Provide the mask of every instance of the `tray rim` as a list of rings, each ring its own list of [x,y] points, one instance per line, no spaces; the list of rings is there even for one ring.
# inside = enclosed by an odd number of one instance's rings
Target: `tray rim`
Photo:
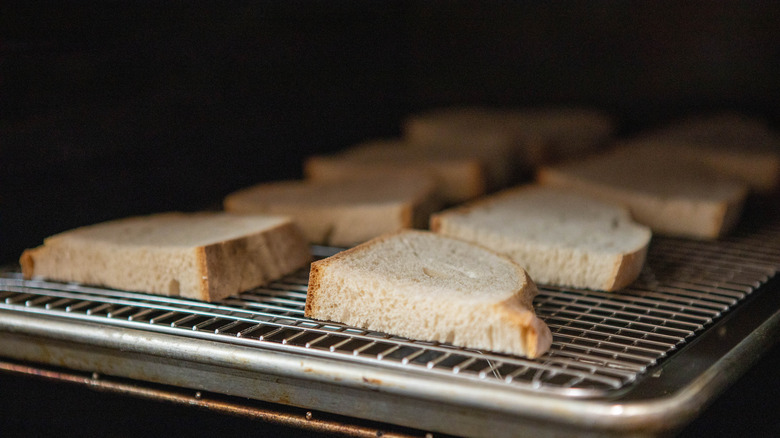
[[[470,417],[454,422],[449,412],[461,410],[482,414],[493,425],[504,423],[524,427],[541,422],[550,424],[549,428],[534,431],[587,430],[601,435],[620,434],[660,434],[682,428],[750,367],[769,348],[776,343],[780,329],[780,282],[776,276],[739,306],[653,371],[653,376],[641,380],[614,397],[598,399],[571,398],[505,387],[462,382],[455,387],[439,376],[421,376],[401,370],[378,368],[295,352],[245,346],[93,323],[0,309],[0,355],[19,360],[44,363],[78,370],[261,400],[447,433],[480,432],[494,434],[495,428],[480,429],[478,421]],[[357,410],[359,402],[371,405],[402,402],[420,408],[440,405],[423,424],[408,414],[388,417],[369,408]],[[240,374],[243,380],[252,376],[272,381],[287,394],[287,398],[226,384]],[[723,352],[715,361],[696,364],[692,377],[690,358],[713,346],[706,343],[719,345]],[[664,379],[684,370],[689,377],[683,384],[663,384]],[[170,367],[156,374],[145,367],[139,373],[138,364],[161,364]],[[186,375],[202,377],[186,383],[171,373],[177,369]],[[313,385],[320,388],[312,406],[312,396],[302,394]],[[326,404],[327,393],[342,398]],[[719,339],[718,333],[726,334],[728,339]]]

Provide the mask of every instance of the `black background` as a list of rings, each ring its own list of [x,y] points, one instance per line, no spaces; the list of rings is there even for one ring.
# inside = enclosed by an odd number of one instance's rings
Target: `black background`
[[[39,245],[43,237],[70,228],[113,218],[158,211],[218,208],[224,194],[255,182],[300,177],[302,159],[311,154],[336,150],[365,139],[398,135],[400,122],[411,112],[451,103],[511,106],[575,104],[598,107],[617,117],[625,134],[690,112],[733,109],[768,119],[776,128],[780,122],[780,4],[776,2],[668,1],[643,2],[577,1],[546,2],[340,1],[239,2],[235,1],[83,1],[37,2],[5,1],[0,4],[0,263],[13,263],[24,248]],[[776,414],[765,419],[777,432]]]
[[[215,207],[229,191],[260,181],[299,177],[304,156],[339,149],[368,138],[397,135],[404,115],[447,103],[507,106],[575,104],[599,107],[618,118],[625,133],[693,111],[733,109],[767,118],[776,125],[780,117],[780,6],[775,2],[614,2],[598,1],[516,2],[359,1],[210,2],[196,1],[121,1],[1,2],[0,13],[0,262],[14,262],[22,249],[39,244],[44,236],[80,225],[128,215],[169,210],[191,210]]]

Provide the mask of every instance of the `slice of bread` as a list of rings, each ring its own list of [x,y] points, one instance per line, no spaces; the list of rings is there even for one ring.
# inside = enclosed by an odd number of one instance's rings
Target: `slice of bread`
[[[379,237],[363,244],[312,264],[305,313],[307,317],[338,322],[415,339],[449,343],[459,346],[538,358],[549,349],[552,337],[549,328],[535,314],[531,303],[538,290],[521,267],[507,258],[477,245],[424,231],[406,230],[401,232]]]
[[[676,156],[680,159],[701,163],[718,173],[745,181],[754,192],[761,194],[772,193],[780,187],[780,135],[761,120],[734,113],[720,113],[712,115],[692,117],[640,134],[632,143],[632,147],[642,147],[653,148],[662,153]]]
[[[132,291],[213,301],[259,286],[303,267],[310,261],[310,250],[298,228],[288,218],[267,216],[241,216],[224,213],[180,213],[172,212],[116,220],[71,230],[46,238],[42,246],[24,251],[20,260],[24,277],[28,279],[38,276],[53,280],[97,285]]]
[[[643,266],[651,234],[649,229],[634,222],[625,208],[566,190],[552,187],[528,185],[506,190],[466,205],[435,214],[431,219],[431,230],[441,234],[480,244],[497,252],[504,254],[522,266],[537,283],[609,291],[620,289],[632,283],[638,276]]]
[[[616,127],[614,120],[607,114],[595,109],[580,107],[552,107],[548,108],[530,108],[510,110],[506,112],[507,123],[517,135],[519,145],[528,152],[528,159],[533,167],[577,158],[595,152],[607,144],[614,134]]]
[[[334,181],[295,180],[259,184],[228,195],[224,201],[225,210],[236,213],[264,213],[290,216],[300,227],[310,243],[346,247],[360,243],[382,234],[406,228],[427,228],[429,216],[439,205],[434,196],[435,182],[429,177],[412,175],[404,177],[364,178]]]
[[[488,190],[494,190],[503,188],[512,183],[526,166],[524,162],[519,161],[517,139],[515,134],[504,121],[504,113],[493,109],[473,107],[457,107],[434,110],[411,116],[403,123],[403,137],[408,144],[414,148],[448,156],[474,157],[484,164],[488,175]]]
[[[484,194],[487,188],[486,172],[482,163],[477,157],[443,153],[439,151],[429,151],[413,148],[401,140],[386,139],[362,143],[335,154],[309,157],[304,164],[304,175],[309,179],[323,181],[334,181],[358,178],[366,178],[382,176],[400,179],[422,175],[432,177],[436,182],[436,192],[441,201],[451,204],[474,198]]]
[[[704,144],[716,146],[735,147],[747,150],[756,150],[777,149],[780,145],[780,138],[775,130],[764,120],[733,112],[721,112],[690,116],[644,132],[640,134],[638,138],[650,138],[658,140],[669,140],[680,141],[697,144]]]
[[[455,150],[478,150],[491,152],[497,156],[505,155],[507,147],[514,160],[513,167],[533,169],[537,166],[580,156],[593,151],[605,144],[613,134],[615,125],[611,117],[599,111],[585,108],[546,108],[494,109],[475,107],[453,107],[433,110],[411,116],[403,124],[404,137],[412,144],[429,147],[434,146],[446,147]]]
[[[623,147],[585,160],[541,168],[537,174],[538,181],[543,184],[568,188],[581,193],[626,206],[636,221],[649,227],[656,233],[674,236],[702,239],[714,239],[728,232],[738,222],[748,191],[746,184],[717,175],[704,166],[672,156],[657,153],[651,149]]]

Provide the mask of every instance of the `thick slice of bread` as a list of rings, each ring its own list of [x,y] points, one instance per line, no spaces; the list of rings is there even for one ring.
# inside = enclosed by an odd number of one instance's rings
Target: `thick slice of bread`
[[[722,174],[744,180],[756,193],[771,193],[780,187],[780,135],[760,120],[733,113],[720,113],[707,116],[692,117],[641,134],[632,142],[634,147],[647,147],[656,149],[661,153],[677,156],[681,160],[698,162]]]
[[[588,159],[561,165],[541,168],[537,174],[538,181],[543,184],[563,187],[628,207],[634,219],[638,222],[648,226],[656,233],[677,236],[704,239],[714,239],[729,231],[738,222],[748,191],[746,184],[717,175],[705,167],[692,162],[641,148],[623,147]]]
[[[611,203],[604,202],[563,189],[530,185],[505,190],[489,197],[436,214],[431,218],[431,229],[437,233],[477,243],[507,256],[522,266],[537,283],[610,291],[624,288],[637,278],[643,266],[651,234],[649,229],[633,222],[627,209]]]
[[[439,151],[429,151],[416,149],[399,140],[378,140],[357,145],[335,154],[308,158],[304,164],[304,175],[311,180],[329,181],[382,176],[400,179],[413,176],[426,175],[435,178],[437,195],[444,203],[456,203],[477,197],[485,193],[487,184],[484,167],[480,160],[472,156],[460,156]]]
[[[478,158],[485,166],[488,176],[488,189],[493,190],[505,187],[516,179],[520,170],[525,167],[525,163],[518,160],[518,152],[517,137],[504,121],[504,114],[494,109],[472,107],[458,107],[433,110],[411,116],[403,123],[403,136],[410,146],[446,156],[461,156]]]
[[[448,147],[454,150],[478,150],[492,152],[500,161],[508,148],[515,161],[512,166],[531,169],[540,165],[575,157],[591,152],[607,142],[614,132],[614,123],[609,116],[596,110],[581,108],[532,108],[504,110],[473,107],[455,107],[434,110],[409,117],[405,122],[403,128],[405,138],[412,144],[429,147],[434,146]]]
[[[439,206],[434,197],[434,179],[423,176],[408,176],[397,178],[383,177],[328,181],[297,180],[266,183],[247,188],[228,195],[224,201],[225,210],[236,213],[266,213],[290,216],[301,227],[310,243],[338,246],[352,246],[382,234],[412,227],[427,228],[429,217]]]
[[[163,213],[154,215],[126,218],[78,228],[46,238],[42,246],[24,251],[20,260],[24,277],[41,276],[48,279],[98,285],[127,290],[213,301],[264,284],[305,266],[310,260],[310,250],[299,229],[288,218],[267,216],[241,216],[224,213]]]
[[[458,346],[536,357],[547,351],[551,343],[551,331],[535,314],[531,303],[538,290],[521,267],[507,258],[477,245],[424,231],[406,230],[401,232],[379,237],[363,244],[312,264],[305,313],[307,317],[340,322],[350,325],[416,339],[451,343]]]

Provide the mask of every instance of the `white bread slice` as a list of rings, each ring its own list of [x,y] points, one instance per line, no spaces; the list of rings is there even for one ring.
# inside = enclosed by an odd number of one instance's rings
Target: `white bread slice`
[[[485,169],[481,161],[473,156],[459,156],[438,151],[427,151],[413,148],[403,141],[394,139],[383,139],[359,144],[335,154],[309,157],[304,164],[304,175],[309,179],[323,181],[331,181],[382,176],[400,179],[423,175],[431,177],[436,181],[436,192],[441,201],[447,203],[456,203],[477,197],[485,193],[487,186]]]
[[[24,251],[20,260],[24,277],[41,276],[48,279],[97,285],[126,290],[212,301],[259,286],[303,267],[310,261],[310,250],[298,228],[288,218],[267,216],[240,216],[223,213],[182,213],[173,212],[115,220],[71,230],[46,238],[42,246]]]
[[[636,221],[650,227],[654,233],[700,239],[714,239],[728,232],[738,222],[748,191],[746,184],[717,175],[704,166],[642,148],[623,147],[583,160],[560,165],[543,167],[537,174],[537,180],[543,184],[563,187],[604,200],[626,206]]]
[[[328,258],[312,263],[305,312],[306,317],[337,322],[415,339],[449,343],[463,347],[534,357],[544,354],[550,347],[552,336],[546,324],[536,316],[531,303],[537,292],[536,286],[521,267],[507,258],[477,245],[424,231],[407,230],[382,236]]]
[[[360,243],[382,234],[406,228],[427,228],[429,215],[440,206],[434,197],[434,179],[423,176],[409,176],[401,178],[387,177],[367,178],[333,181],[294,180],[259,184],[230,194],[224,200],[225,211],[236,213],[264,213],[290,216],[300,227],[310,243],[347,247]]]
[[[566,190],[552,187],[528,185],[506,190],[466,205],[435,214],[431,219],[431,231],[476,243],[506,255],[524,268],[537,283],[609,291],[621,289],[634,281],[643,267],[651,234],[649,229],[634,222],[625,208]]]
[[[591,152],[605,144],[613,134],[615,125],[611,117],[599,111],[586,108],[542,108],[496,109],[476,107],[455,107],[438,109],[410,116],[403,124],[404,137],[412,144],[430,147],[440,146],[458,150],[476,150],[493,151],[499,160],[506,155],[505,149],[509,148],[515,167],[532,169],[540,165],[575,157]]]
[[[734,113],[719,113],[710,115],[687,118],[660,128],[641,133],[632,143],[664,150],[663,153],[673,154],[683,160],[699,162],[719,173],[745,181],[753,191],[760,194],[771,193],[777,190],[780,185],[780,135],[761,120]]]

